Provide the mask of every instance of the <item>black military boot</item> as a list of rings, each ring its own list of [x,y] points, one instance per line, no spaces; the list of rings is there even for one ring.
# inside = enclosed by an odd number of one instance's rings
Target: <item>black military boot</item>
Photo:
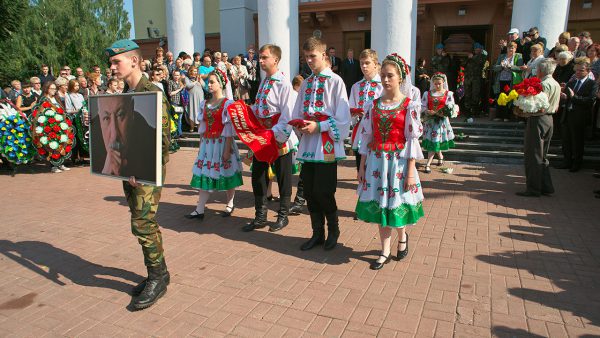
[[[305,204],[305,200],[300,198],[296,197],[294,201],[289,210],[289,215],[298,215],[302,213],[304,204]]]
[[[255,218],[248,224],[241,228],[245,232],[253,231],[253,230],[262,228],[267,226],[267,200],[266,195],[262,197],[255,197]]]
[[[313,233],[311,238],[301,246],[301,250],[305,251],[309,250],[318,245],[322,245],[325,241],[324,230],[325,216],[321,213],[310,213],[311,220],[311,224]]]
[[[336,210],[335,212],[325,215],[327,220],[328,232],[327,238],[325,242],[324,249],[326,250],[330,250],[334,249],[337,244],[338,239],[340,234],[338,216]]]
[[[287,226],[289,222],[288,217],[291,201],[291,196],[282,196],[280,200],[280,206],[277,217],[277,221],[271,225],[269,231],[271,232],[275,232],[280,230]]]
[[[163,261],[160,266],[161,268],[161,273],[166,285],[170,285],[170,275],[167,269],[166,263],[163,258]],[[140,283],[131,289],[132,290],[131,294],[135,297],[139,296],[144,289],[145,288],[147,279],[145,279]]]
[[[146,309],[154,304],[166,293],[167,289],[167,284],[166,284],[162,274],[161,266],[154,267],[148,267],[148,276],[144,290],[140,294],[139,296],[135,297],[132,303],[133,308],[136,310]]]

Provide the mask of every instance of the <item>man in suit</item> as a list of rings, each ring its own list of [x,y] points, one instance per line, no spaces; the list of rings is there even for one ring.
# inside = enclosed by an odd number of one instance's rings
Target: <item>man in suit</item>
[[[360,64],[358,60],[354,59],[353,49],[348,49],[347,54],[347,58],[342,61],[340,74],[345,84],[348,96],[350,95],[350,91],[353,84],[359,81],[362,77],[362,73],[360,68]]]
[[[335,47],[330,47],[328,50],[329,63],[333,72],[339,75],[340,74],[340,70],[341,60],[339,57],[336,57],[336,51]]]
[[[562,147],[564,158],[562,169],[568,169],[572,172],[576,172],[581,168],[584,148],[584,134],[585,126],[589,119],[596,96],[598,86],[595,81],[590,78],[590,62],[589,58],[583,57],[575,60],[575,76],[566,85],[560,97],[566,99],[566,109],[561,119],[562,129]]]

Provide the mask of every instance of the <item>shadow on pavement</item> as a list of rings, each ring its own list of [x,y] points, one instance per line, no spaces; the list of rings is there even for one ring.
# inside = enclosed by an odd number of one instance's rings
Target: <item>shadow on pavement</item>
[[[104,266],[85,260],[78,256],[46,243],[37,241],[29,241],[13,242],[6,240],[0,240],[0,253],[15,262],[59,285],[63,286],[67,285],[59,279],[62,276],[78,285],[112,289],[128,293],[130,292],[132,285],[116,280],[102,277],[109,276],[134,282],[139,282],[145,278],[132,272],[117,268]]]

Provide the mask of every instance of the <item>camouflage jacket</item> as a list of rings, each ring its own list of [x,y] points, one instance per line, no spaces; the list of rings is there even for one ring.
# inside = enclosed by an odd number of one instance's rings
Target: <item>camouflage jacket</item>
[[[481,78],[483,68],[486,61],[486,57],[481,54],[477,54],[472,57],[467,59],[465,63],[465,77]]]

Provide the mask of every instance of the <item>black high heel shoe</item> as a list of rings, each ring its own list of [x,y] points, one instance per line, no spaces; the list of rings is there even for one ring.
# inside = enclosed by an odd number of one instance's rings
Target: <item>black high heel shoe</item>
[[[194,210],[193,212],[184,216],[185,218],[190,219],[196,219],[203,220],[204,218],[204,213],[198,213],[197,210]]]
[[[396,260],[399,261],[406,257],[407,256],[409,251],[408,248],[408,240],[409,236],[407,232],[406,235],[406,240],[401,242],[399,241],[398,247],[397,256]],[[406,248],[402,251],[400,249],[400,245],[402,244],[406,244]]]
[[[232,207],[227,206],[225,211],[223,212],[221,216],[224,217],[230,217],[234,211],[235,209],[235,205]]]
[[[377,260],[372,263],[371,262],[370,269],[375,270],[380,270],[386,264],[391,260],[391,255],[386,256],[382,254],[378,257],[383,257],[386,259],[382,262],[378,262]]]

